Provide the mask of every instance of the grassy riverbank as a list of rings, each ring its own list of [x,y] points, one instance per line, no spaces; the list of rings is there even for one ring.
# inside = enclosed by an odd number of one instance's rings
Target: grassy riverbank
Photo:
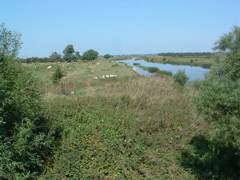
[[[152,62],[166,64],[182,65],[199,66],[205,68],[210,68],[210,66],[214,64],[215,60],[214,57],[190,57],[192,56],[187,57],[175,56],[177,57],[169,56],[142,56],[141,58],[149,62]]]
[[[91,80],[88,85],[82,88],[83,93],[78,95],[62,96],[58,94],[51,93],[46,100],[49,118],[55,117],[54,126],[62,128],[62,139],[61,146],[56,151],[54,156],[52,165],[42,177],[45,179],[81,178],[86,179],[92,178],[99,179],[134,179],[138,178],[159,179],[178,179],[193,178],[180,164],[181,152],[190,140],[202,126],[200,122],[196,118],[190,104],[189,97],[179,91],[175,84],[169,79],[134,77],[130,78],[105,79],[97,83]],[[81,85],[81,80],[77,84]]]
[[[143,66],[139,63],[134,63],[133,65],[138,67],[142,69],[143,70],[147,71],[151,73],[155,73],[157,75],[165,75],[172,76],[172,72],[168,71],[161,70],[155,67],[149,67]]]
[[[34,64],[28,65],[35,69],[36,76],[41,77],[43,83],[41,88],[44,95],[44,101],[46,116],[47,119],[51,120],[51,128],[58,129],[61,135],[61,142],[55,151],[53,157],[49,159],[49,164],[45,172],[41,175],[40,179],[63,179],[67,178],[76,179],[180,179],[194,179],[194,177],[182,164],[182,153],[188,145],[189,141],[196,135],[207,130],[205,123],[195,116],[195,111],[192,107],[190,94],[188,88],[187,93],[174,82],[171,77],[161,77],[149,78],[137,76],[131,68],[121,63],[117,63],[106,60],[104,61],[96,61],[85,63],[66,63],[58,64],[67,74],[58,84],[51,84],[51,76],[57,66],[57,64]],[[116,74],[118,77],[102,79],[93,77],[100,77],[107,74]],[[74,94],[66,93],[74,90]],[[51,65],[51,69],[46,68]]]

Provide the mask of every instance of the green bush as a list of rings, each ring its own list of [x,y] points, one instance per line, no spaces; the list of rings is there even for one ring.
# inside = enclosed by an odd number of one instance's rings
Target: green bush
[[[82,60],[87,60],[88,61],[92,60],[97,59],[99,53],[96,51],[92,49],[88,50],[87,51],[83,53],[82,58]]]
[[[187,76],[184,70],[179,70],[178,72],[173,75],[173,77],[174,81],[178,83],[182,86],[184,86],[187,82],[189,78]]]
[[[205,118],[207,120],[218,129],[217,133],[222,139],[224,138],[229,143],[238,144],[238,148],[240,144],[238,137],[240,136],[240,98],[240,51],[239,47],[240,39],[240,27],[235,26],[232,32],[221,37],[216,43],[215,50],[220,50],[220,54],[218,54],[217,59],[217,63],[211,68],[210,73],[205,79],[199,91],[199,94],[196,101],[199,110]]]
[[[43,171],[46,161],[51,154],[54,146],[54,136],[49,127],[48,120],[43,115],[41,98],[41,94],[38,90],[38,80],[33,77],[31,71],[16,61],[15,56],[16,49],[11,53],[11,48],[6,51],[1,51],[0,56],[0,133],[0,179],[33,179]],[[0,40],[1,49],[5,47],[5,43],[15,46],[12,42],[19,41],[18,36],[13,33],[7,33],[12,35],[5,37],[5,41]],[[1,38],[5,36],[8,31],[3,25],[0,30],[1,34],[0,35]]]
[[[202,174],[200,179],[239,179],[240,174],[239,173],[240,166],[239,162],[240,158],[240,100],[240,51],[239,47],[240,41],[240,27],[235,26],[232,32],[224,35],[216,43],[214,49],[220,51],[217,57],[217,63],[211,67],[210,72],[201,83],[201,86],[198,87],[199,91],[195,99],[196,106],[202,116],[209,124],[212,130],[211,132],[205,140],[199,139],[192,144],[193,150],[185,154],[187,166],[188,166],[198,175]],[[206,144],[205,148],[203,149],[204,144]]]
[[[151,73],[155,73],[160,70],[156,67],[149,67],[147,70]]]
[[[58,66],[57,67],[54,73],[53,74],[52,79],[54,84],[59,82],[62,77],[64,77],[64,73],[61,68],[62,67]]]
[[[111,55],[110,54],[106,54],[103,56],[106,60],[107,59],[111,58]]]
[[[155,73],[158,74],[164,74],[162,75],[172,76],[172,72],[170,71],[159,70]]]
[[[44,118],[41,103],[40,94],[37,90],[38,85],[37,80],[32,77],[32,73],[26,68],[22,67],[20,64],[16,63],[11,59],[7,61],[7,57],[1,57],[0,70],[1,73],[0,78],[0,85],[1,89],[0,96],[1,101],[0,106],[0,133],[1,131],[0,140],[0,172],[1,170],[0,178],[18,179],[33,178],[40,174],[44,169],[44,165],[47,159],[47,157],[51,155],[54,145],[54,139],[51,135],[48,125],[48,120]]]
[[[140,63],[133,63],[133,65],[140,65]]]

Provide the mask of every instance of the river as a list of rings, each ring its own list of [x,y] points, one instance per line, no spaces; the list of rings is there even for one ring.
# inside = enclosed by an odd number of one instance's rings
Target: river
[[[143,66],[148,67],[156,67],[160,69],[160,70],[169,71],[173,73],[174,74],[179,70],[185,70],[186,75],[189,77],[189,82],[192,81],[199,79],[204,79],[205,74],[209,72],[209,69],[204,69],[206,68],[192,66],[180,65],[162,64],[149,62],[142,60],[131,59],[129,60],[118,60],[115,62],[122,62],[127,64],[137,69],[139,75],[148,76],[153,76],[154,74],[140,68],[132,64],[137,63],[138,63]]]

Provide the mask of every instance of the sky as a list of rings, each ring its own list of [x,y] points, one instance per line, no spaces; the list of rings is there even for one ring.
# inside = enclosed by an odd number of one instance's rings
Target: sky
[[[7,28],[22,34],[22,39],[23,44],[18,56],[22,58],[33,57],[47,57],[54,52],[62,53],[63,49],[71,43],[74,47],[75,51],[82,53],[90,49],[98,51],[100,55],[109,54],[113,55],[132,54],[145,54],[167,52],[212,52],[212,48],[214,44],[222,35],[231,31],[234,25],[240,26],[240,0],[0,0],[0,24],[4,23]]]

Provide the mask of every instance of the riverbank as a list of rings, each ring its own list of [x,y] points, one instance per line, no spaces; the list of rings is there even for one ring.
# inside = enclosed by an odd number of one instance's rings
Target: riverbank
[[[165,64],[182,65],[197,66],[205,68],[210,68],[214,63],[215,62],[215,58],[213,57],[201,57],[193,56],[183,57],[177,56],[175,57],[171,56],[141,56],[141,58],[149,62],[151,62]]]
[[[134,76],[130,77],[121,77],[97,80],[89,79],[86,83],[81,80],[74,81],[66,79],[59,84],[46,91],[48,96],[45,101],[48,117],[56,120],[52,123],[56,127],[62,128],[62,135],[61,146],[56,150],[51,164],[46,173],[42,175],[42,179],[64,179],[69,172],[71,178],[90,179],[160,179],[164,178],[171,179],[194,179],[194,176],[182,167],[180,158],[182,152],[196,132],[202,128],[202,124],[196,117],[190,101],[190,97],[183,91],[181,91],[171,78],[149,77]],[[76,88],[77,86],[82,93],[70,95],[60,95],[64,93],[60,91],[56,92],[54,89]]]
[[[36,77],[42,77],[43,83],[41,89],[43,96],[44,111],[52,129],[58,129],[61,137],[61,141],[49,161],[45,171],[40,177],[40,179],[62,179],[66,178],[79,179],[190,179],[194,179],[194,175],[181,165],[185,160],[181,158],[183,152],[193,137],[200,131],[204,132],[206,125],[195,115],[195,111],[191,103],[191,88],[187,86],[185,91],[169,77],[145,77],[136,75],[130,66],[108,60],[103,61],[95,61],[84,63],[62,63],[30,64],[29,66],[34,69]],[[60,66],[67,75],[56,84],[51,84],[51,76],[57,66]],[[116,74],[116,77],[100,78],[102,74]],[[46,68],[51,65],[51,69]],[[74,93],[66,93],[70,91]]]

